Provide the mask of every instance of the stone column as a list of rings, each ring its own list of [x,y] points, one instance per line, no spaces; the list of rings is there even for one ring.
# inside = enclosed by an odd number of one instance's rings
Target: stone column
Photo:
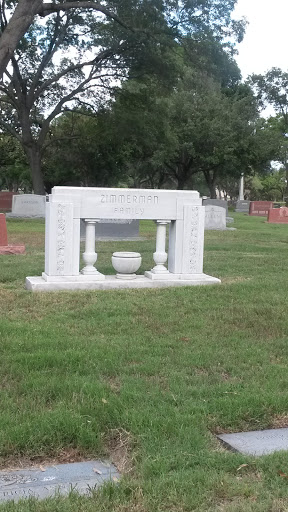
[[[151,271],[156,274],[169,273],[168,269],[164,266],[167,260],[166,245],[166,225],[170,223],[170,221],[158,220],[156,222],[157,226],[156,239],[156,250],[153,254],[153,258],[156,265],[155,265]]]
[[[241,174],[241,175],[239,187],[239,196],[238,200],[240,201],[244,200],[244,173]]]
[[[89,275],[98,274],[97,270],[94,266],[97,260],[97,254],[95,251],[95,227],[97,220],[93,219],[85,219],[86,230],[85,247],[85,251],[83,254],[83,258],[85,265],[81,272],[81,273],[85,275]]]

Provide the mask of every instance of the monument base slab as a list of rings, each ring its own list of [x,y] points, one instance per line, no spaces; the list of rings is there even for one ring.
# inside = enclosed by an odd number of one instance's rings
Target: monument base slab
[[[202,285],[217,284],[221,283],[220,279],[202,273],[200,274],[172,274],[173,277],[167,278],[163,280],[153,280],[148,277],[139,274],[135,279],[131,280],[117,279],[116,275],[105,276],[105,280],[97,281],[86,279],[76,279],[82,276],[59,276],[62,280],[52,281],[47,281],[42,277],[35,276],[27,277],[25,285],[27,290],[34,291],[88,290],[104,290],[132,288],[151,288],[164,287],[187,286]],[[90,276],[83,276],[85,278]]]
[[[20,214],[11,212],[6,214],[6,218],[26,219],[43,219],[45,218],[45,214],[38,214],[40,215],[34,214]]]
[[[6,246],[0,246],[0,255],[7,255],[24,254],[25,252],[25,246],[23,245],[18,245],[20,246],[14,245],[8,245]]]

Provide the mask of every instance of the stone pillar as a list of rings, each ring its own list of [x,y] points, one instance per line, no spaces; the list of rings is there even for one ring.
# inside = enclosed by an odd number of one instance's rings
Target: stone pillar
[[[167,260],[166,245],[166,225],[170,223],[169,221],[156,220],[157,227],[156,238],[156,250],[153,254],[153,258],[156,265],[152,268],[151,272],[158,274],[169,273],[167,268],[164,266]]]
[[[156,220],[157,227],[156,238],[156,250],[153,254],[153,258],[155,263],[155,265],[151,271],[146,271],[145,276],[151,279],[165,279],[170,276],[170,272],[168,270],[165,265],[168,256],[166,252],[166,225],[170,224],[171,220]]]
[[[239,196],[238,200],[241,201],[245,200],[244,199],[244,174],[242,173],[241,175],[239,187]]]
[[[85,219],[86,232],[85,245],[85,251],[83,254],[83,258],[85,265],[81,272],[82,274],[86,275],[97,274],[98,272],[94,265],[97,260],[97,254],[95,251],[95,226],[97,221],[94,219]]]
[[[196,274],[203,274],[204,229],[205,217],[205,206],[201,206],[183,205],[183,220],[181,219],[171,223],[169,237],[168,268],[170,273],[182,275],[188,279]]]

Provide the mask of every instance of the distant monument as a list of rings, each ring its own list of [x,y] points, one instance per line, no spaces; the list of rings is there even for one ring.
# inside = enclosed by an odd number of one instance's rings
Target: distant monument
[[[239,194],[238,199],[236,205],[235,212],[242,213],[249,213],[250,201],[245,200],[244,197],[244,173],[242,173],[241,176],[239,186]]]

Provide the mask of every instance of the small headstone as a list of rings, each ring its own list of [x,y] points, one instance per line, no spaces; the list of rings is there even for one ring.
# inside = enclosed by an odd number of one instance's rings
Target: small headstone
[[[17,501],[24,498],[34,497],[40,499],[54,496],[55,494],[66,495],[72,490],[82,494],[90,495],[92,489],[99,488],[104,482],[111,481],[117,482],[120,476],[115,467],[110,464],[97,461],[84,462],[46,466],[40,468],[12,471],[0,471],[0,502],[4,502],[12,500]]]
[[[288,208],[286,207],[282,207],[280,208],[274,208],[269,210],[268,215],[268,223],[277,223],[288,224]]]
[[[7,231],[6,220],[5,214],[1,213],[0,216],[0,255],[25,254],[25,246],[23,245],[8,245]]]
[[[7,230],[5,214],[0,214],[0,247],[3,246],[7,246],[8,244]]]
[[[101,240],[133,240],[139,238],[139,220],[134,220],[130,219],[126,220],[100,219],[102,220],[96,223],[95,232],[96,239]],[[85,221],[81,219],[80,228],[80,238],[82,241],[85,240]]]
[[[226,230],[226,213],[224,208],[222,207],[215,206],[211,205],[206,205],[205,208],[205,230]]]
[[[232,217],[226,217],[226,224],[227,224],[230,223],[228,224],[234,223],[234,218]]]
[[[254,216],[265,216],[267,217],[269,210],[273,208],[273,202],[271,201],[250,201],[249,215]]]
[[[34,218],[44,218],[45,216],[46,196],[42,195],[28,194],[20,194],[13,197],[12,206],[12,213],[8,214],[7,217]]]
[[[0,210],[3,211],[8,212],[6,211],[11,211],[12,207],[12,200],[14,195],[16,195],[12,192],[6,191],[2,192],[1,190],[0,195]]]
[[[272,429],[260,431],[243,432],[230,434],[222,434],[217,436],[227,447],[234,451],[253,456],[258,456],[270,454],[282,450],[288,450],[288,428],[282,428],[280,429]]]
[[[238,200],[236,204],[235,212],[242,213],[249,213],[250,203],[250,201],[244,200]]]
[[[216,199],[203,199],[202,201],[202,205],[205,206],[210,205],[225,208],[226,216],[228,215],[228,203],[226,200]]]

